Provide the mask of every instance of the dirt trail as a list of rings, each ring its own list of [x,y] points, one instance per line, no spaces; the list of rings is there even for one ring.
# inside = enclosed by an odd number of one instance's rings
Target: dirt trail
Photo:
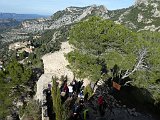
[[[69,64],[67,60],[65,59],[64,54],[66,54],[73,50],[69,44],[68,42],[63,42],[62,41],[61,48],[60,50],[53,53],[50,53],[43,56],[42,58],[44,66],[44,73],[39,79],[37,82],[37,92],[35,98],[41,101],[42,101],[43,97],[43,89],[46,88],[49,83],[51,83],[52,76],[54,76],[54,75],[60,78],[62,74],[63,75],[67,75],[69,80],[72,80],[73,78],[73,74],[71,70],[66,67]]]
[[[51,83],[51,80],[52,76],[56,76],[60,78],[62,74],[63,75],[67,75],[69,81],[73,80],[73,78],[74,76],[72,71],[66,67],[69,64],[67,60],[66,60],[64,55],[72,51],[74,49],[70,46],[72,45],[69,45],[68,41],[66,42],[62,42],[61,47],[61,49],[60,50],[53,53],[50,53],[43,56],[42,58],[44,65],[44,73],[39,79],[37,83],[37,90],[35,98],[36,99],[40,101],[44,100],[43,99],[43,89],[47,87],[48,83]],[[87,80],[85,80],[84,84],[88,84],[90,82]]]

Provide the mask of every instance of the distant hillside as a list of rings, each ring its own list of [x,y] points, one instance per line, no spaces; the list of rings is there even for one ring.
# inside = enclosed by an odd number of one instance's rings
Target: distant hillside
[[[44,18],[48,16],[39,15],[35,14],[23,14],[9,13],[0,13],[0,32],[6,31],[7,30],[11,28],[14,28],[20,25],[21,22],[27,19],[27,20],[31,19]]]
[[[147,30],[152,31],[159,31],[160,33],[160,0],[137,0],[135,4],[131,7],[127,9],[119,16],[119,14],[115,14],[114,17],[115,18],[119,18],[116,20],[114,19],[115,21],[128,27],[134,30],[139,31]],[[120,11],[118,10],[117,12],[120,12],[121,10]]]
[[[60,11],[58,11],[51,16],[50,17],[33,19],[27,19],[27,16],[31,16],[22,14],[18,15],[19,14],[6,14],[7,17],[7,15],[17,19],[25,19],[20,25],[20,29],[13,29],[6,33],[2,34],[3,38],[2,41],[11,41],[16,40],[20,38],[29,38],[28,33],[35,34],[40,32],[44,32],[46,30],[57,29],[63,26],[70,25],[74,24],[80,21],[87,19],[91,16],[99,16],[105,19],[109,19],[114,21],[118,24],[120,24],[124,25],[128,28],[132,29],[134,31],[146,31],[144,30],[152,31],[156,31],[160,32],[160,1],[158,0],[136,0],[135,4],[134,5],[129,7],[130,8],[126,8],[115,10],[109,10],[103,5],[99,5],[101,6],[94,5],[83,7],[74,7],[72,6]],[[2,17],[5,18],[5,14],[1,14],[0,16],[4,16]],[[35,15],[36,17],[40,17],[41,16]],[[32,18],[33,18],[34,14],[33,17],[31,14]]]
[[[137,31],[147,30],[152,31],[160,31],[160,1],[158,0],[137,0],[134,5],[129,7],[130,8],[126,8],[115,10],[109,10],[104,6],[103,5],[97,6],[95,5],[83,7],[74,7],[72,6],[60,11],[58,11],[51,16],[51,17],[43,19],[26,20],[22,23],[22,27],[24,31],[28,32],[41,31],[47,29],[56,29],[64,25],[66,25],[78,22],[82,20],[86,19],[91,16],[99,16],[104,18],[105,19],[110,19],[114,21],[119,24],[122,24],[131,29]]]
[[[53,16],[47,18],[43,18],[31,20],[27,20],[23,21],[21,25],[22,25],[22,29],[25,32],[31,32],[31,33],[45,30],[50,29],[56,29],[61,27],[62,26],[63,26],[75,23],[85,19],[91,16],[96,16],[94,15],[100,16],[106,19],[108,19],[109,18],[108,13],[108,11],[105,6],[101,5],[100,6],[92,5],[93,6],[81,7],[68,7],[65,9],[61,11],[58,11],[52,15]]]
[[[27,19],[34,19],[39,18],[46,17],[48,16],[34,14],[23,14],[9,13],[0,13],[0,19],[14,19],[20,21]]]
[[[0,19],[0,32],[4,32],[3,31],[8,29],[11,28],[17,27],[20,23],[21,22],[14,19]]]

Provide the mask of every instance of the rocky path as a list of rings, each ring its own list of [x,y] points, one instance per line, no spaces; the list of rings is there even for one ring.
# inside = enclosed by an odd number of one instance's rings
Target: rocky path
[[[47,87],[50,82],[51,84],[52,76],[56,76],[60,78],[63,75],[67,75],[67,76],[69,80],[73,80],[73,72],[69,69],[66,67],[69,63],[68,62],[65,58],[64,54],[66,54],[73,50],[69,44],[68,42],[62,42],[61,47],[61,49],[60,50],[53,53],[50,53],[43,56],[42,58],[44,66],[44,73],[39,79],[37,83],[37,90],[35,98],[36,99],[40,101],[44,100],[43,99],[43,90]]]
[[[37,90],[35,98],[36,99],[40,101],[44,100],[43,99],[43,90],[47,87],[49,83],[53,83],[50,81],[52,80],[52,76],[55,76],[59,78],[63,75],[66,76],[67,74],[68,82],[72,81],[74,77],[73,73],[69,68],[68,70],[67,65],[69,65],[68,61],[66,60],[65,55],[66,54],[72,51],[74,49],[70,46],[72,45],[69,45],[68,41],[66,42],[62,42],[61,47],[61,49],[60,50],[53,53],[50,53],[43,56],[42,58],[44,66],[44,74],[42,74],[37,83]],[[84,79],[84,85],[85,87],[88,83],[89,85],[89,81],[88,79]]]

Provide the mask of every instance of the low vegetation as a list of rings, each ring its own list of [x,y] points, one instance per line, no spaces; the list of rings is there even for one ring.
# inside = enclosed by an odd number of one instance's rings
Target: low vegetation
[[[91,80],[96,81],[100,79],[102,75],[107,74],[106,76],[109,76],[116,79],[119,84],[124,85],[128,85],[128,83],[133,84],[131,85],[136,86],[139,88],[145,88],[150,92],[156,103],[160,102],[160,92],[159,90],[160,84],[159,80],[160,76],[160,65],[159,63],[160,55],[158,51],[160,51],[159,36],[160,34],[155,32],[142,32],[138,33],[130,30],[121,25],[118,25],[113,22],[109,20],[105,20],[97,17],[93,17],[88,20],[80,22],[71,29],[69,42],[75,47],[75,50],[71,52],[67,55],[68,60],[70,63],[70,67],[75,73],[77,77],[82,78],[89,77]],[[108,79],[108,77],[104,79]]]
[[[58,29],[48,30],[43,33],[39,33],[40,38],[34,39],[33,38],[34,35],[30,34],[30,38],[28,39],[35,48],[33,53],[31,53],[27,56],[23,53],[17,58],[17,51],[8,51],[8,47],[9,43],[3,43],[0,41],[0,47],[2,48],[0,52],[0,56],[5,62],[3,66],[3,70],[0,70],[0,91],[4,91],[0,93],[0,119],[4,119],[10,113],[13,108],[13,103],[15,103],[19,100],[23,93],[30,94],[34,95],[34,84],[33,80],[37,79],[38,74],[40,74],[35,71],[38,69],[43,73],[43,64],[41,58],[45,53],[51,53],[60,49],[61,42],[66,41],[69,37],[69,42],[74,46],[75,50],[71,52],[66,56],[70,64],[69,68],[71,68],[77,78],[83,79],[84,78],[89,78],[95,82],[102,78],[106,80],[112,78],[119,84],[123,86],[130,85],[149,91],[150,94],[154,101],[150,101],[157,106],[160,104],[160,58],[160,43],[160,34],[157,32],[150,32],[146,31],[140,32],[136,32],[132,31],[121,25],[116,25],[113,21],[109,20],[105,20],[101,18],[97,17],[92,17],[88,19],[80,22],[75,25],[62,26]],[[66,113],[60,112],[64,110],[64,107],[61,103],[59,89],[54,82],[53,85],[54,85],[52,94],[53,98],[53,107],[56,114],[56,119],[58,120],[65,119],[67,111],[65,111]],[[39,104],[34,101],[30,101],[27,105],[20,107],[20,115],[27,117],[31,117],[35,119],[39,119],[37,114],[40,114],[39,108]],[[135,14],[139,13],[138,9],[131,7],[132,11],[130,12],[129,17],[123,20],[129,21],[128,20],[136,22],[136,24],[140,27],[136,29],[145,27],[142,23],[141,25],[134,20],[136,19]],[[111,13],[111,19],[116,20],[120,17],[120,15],[128,9],[123,9],[120,11],[115,11]],[[59,12],[51,18],[56,21],[64,12]],[[88,92],[90,97],[93,91],[88,85],[84,92]],[[32,83],[32,94],[28,89]],[[36,108],[36,111],[33,112],[32,106]],[[146,17],[150,16],[150,13],[146,13]],[[158,19],[156,19],[155,24],[158,24]],[[24,60],[21,65],[20,60]],[[147,95],[144,99],[148,100]],[[114,16],[115,13],[118,16]],[[3,37],[0,35],[0,39]],[[23,101],[24,105],[26,103]],[[35,115],[30,115],[32,113]]]

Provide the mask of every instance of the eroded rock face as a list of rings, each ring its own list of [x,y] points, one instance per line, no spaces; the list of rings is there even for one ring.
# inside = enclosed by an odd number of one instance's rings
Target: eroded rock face
[[[88,16],[93,14],[96,15],[106,18],[109,18],[108,14],[107,16],[108,11],[105,7],[101,5],[102,6],[91,5],[93,6],[83,7],[69,7],[62,11],[59,11],[49,18],[44,19],[44,18],[34,20],[30,21],[32,20],[22,22],[22,29],[28,31],[40,31],[48,29],[56,29],[64,25],[73,24],[71,23],[77,22],[87,17]]]
[[[142,29],[138,30],[139,31],[143,31],[145,30],[154,31],[152,32],[156,31],[160,32],[160,25],[159,27],[155,27],[155,25],[149,25],[151,26],[146,26]]]
[[[31,33],[37,31],[43,31],[47,29],[48,29],[49,25],[51,21],[49,18],[40,18],[42,19],[29,20],[23,21],[21,25],[22,25],[21,30],[23,31],[27,31],[25,32]]]
[[[152,11],[151,11],[153,15],[152,16],[152,17],[156,17],[156,18],[160,17],[160,7],[158,3],[152,3],[151,6],[153,7]]]
[[[46,30],[53,29],[57,29],[63,26],[68,25],[73,23],[78,22],[84,19],[85,19],[90,16],[94,16],[95,15],[100,16],[106,19],[108,19],[109,18],[108,11],[106,7],[102,5],[101,6],[91,5],[93,6],[81,7],[69,7],[64,10],[56,12],[56,13],[51,16],[47,18],[41,18],[29,20],[25,20],[23,21],[18,29],[13,29],[8,32],[2,34],[3,39],[1,40],[4,41],[11,41],[21,39],[26,39],[30,36],[26,35],[32,33],[32,34],[45,31]],[[19,34],[19,33],[23,33],[24,34]]]
[[[8,32],[1,34],[1,41],[10,41],[22,39],[28,39],[30,33],[34,34],[35,33],[42,32],[46,30],[53,29],[57,29],[63,26],[78,22],[82,20],[86,19],[90,16],[99,16],[104,18],[105,19],[109,19],[113,20],[118,24],[122,24],[131,29],[137,30],[138,31],[146,29],[152,31],[159,31],[159,22],[158,22],[160,18],[160,0],[136,0],[135,5],[132,6],[128,8],[114,11],[108,11],[106,7],[102,5],[98,6],[94,5],[85,7],[67,7],[65,10],[59,11],[47,18],[42,18],[30,20],[26,20],[22,22],[20,27],[16,29],[13,29]]]
[[[160,26],[159,22],[160,16],[160,0],[136,0],[135,5],[134,5],[122,13],[119,17],[117,22],[126,26],[132,29],[139,31],[145,30],[154,31],[160,31],[159,26]]]
[[[142,14],[141,15],[139,12],[138,17],[137,21],[139,22],[142,22],[143,18],[144,18]]]
[[[159,2],[160,0],[136,0],[135,3],[135,5],[146,4],[144,5],[149,5],[151,3]]]
[[[136,0],[135,5],[138,5],[143,4],[148,5],[150,0]]]

